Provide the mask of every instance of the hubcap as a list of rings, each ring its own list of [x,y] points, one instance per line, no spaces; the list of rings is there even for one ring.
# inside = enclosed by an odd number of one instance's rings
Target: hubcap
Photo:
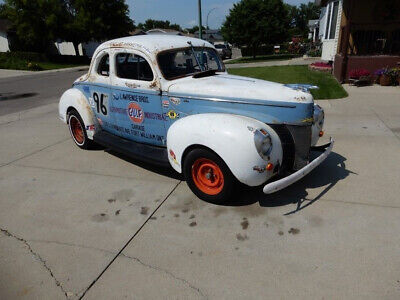
[[[218,165],[211,160],[204,158],[200,158],[195,161],[192,167],[192,177],[195,184],[198,189],[204,193],[210,195],[215,195],[219,194],[222,190],[224,186],[224,177],[222,172]]]
[[[69,122],[71,132],[74,139],[77,144],[82,145],[84,142],[85,137],[84,134],[83,128],[80,122],[75,116],[71,116]]]

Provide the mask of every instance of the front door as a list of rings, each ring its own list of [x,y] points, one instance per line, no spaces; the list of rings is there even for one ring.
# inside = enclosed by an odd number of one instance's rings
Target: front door
[[[115,120],[115,124],[114,129],[117,134],[125,138],[139,142],[160,146],[164,146],[166,143],[165,117],[161,108],[161,95],[160,90],[157,86],[157,81],[156,74],[149,63],[144,54],[130,50],[122,50],[115,50],[113,56],[114,71],[112,75],[112,95],[110,111]]]

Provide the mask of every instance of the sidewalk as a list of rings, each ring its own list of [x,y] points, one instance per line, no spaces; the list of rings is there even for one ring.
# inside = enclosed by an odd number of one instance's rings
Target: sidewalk
[[[5,78],[17,77],[31,75],[39,75],[55,73],[69,71],[78,71],[83,70],[81,71],[88,70],[90,66],[77,66],[79,67],[66,68],[50,70],[40,71],[34,71],[16,70],[4,69],[0,69],[0,79]]]
[[[227,64],[225,65],[227,69],[238,68],[256,67],[277,66],[298,65],[308,65],[321,60],[321,58],[320,57],[312,58],[306,58],[300,57],[302,58],[297,58],[286,60],[277,60],[249,63]]]

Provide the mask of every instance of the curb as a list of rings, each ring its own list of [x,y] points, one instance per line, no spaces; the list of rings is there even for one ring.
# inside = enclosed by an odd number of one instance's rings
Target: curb
[[[87,71],[89,70],[89,66],[81,66],[69,68],[65,68],[49,70],[41,71],[32,71],[20,70],[0,69],[0,70],[11,71],[22,72],[18,74],[10,74],[10,76],[8,76],[0,77],[0,79],[6,79],[16,77],[32,76],[41,75],[52,74],[61,72],[76,71]]]

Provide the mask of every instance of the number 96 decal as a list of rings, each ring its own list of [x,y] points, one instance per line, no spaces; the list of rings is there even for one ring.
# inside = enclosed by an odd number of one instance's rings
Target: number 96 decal
[[[95,108],[96,112],[105,116],[109,115],[108,114],[108,95],[104,94],[98,94],[96,91],[95,93],[94,91],[93,96],[90,100],[90,105]]]

